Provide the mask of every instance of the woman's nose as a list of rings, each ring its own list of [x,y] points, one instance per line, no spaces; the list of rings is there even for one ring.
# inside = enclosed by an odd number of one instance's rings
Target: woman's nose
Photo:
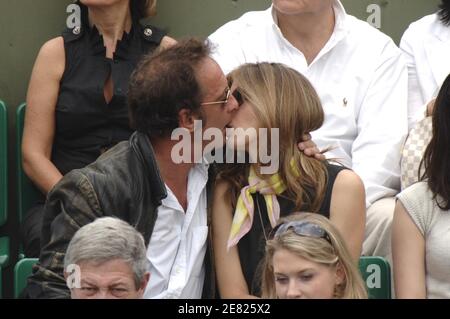
[[[301,287],[293,280],[292,282],[291,280],[288,286],[287,294],[286,295],[288,299],[296,299],[301,298],[302,294]]]

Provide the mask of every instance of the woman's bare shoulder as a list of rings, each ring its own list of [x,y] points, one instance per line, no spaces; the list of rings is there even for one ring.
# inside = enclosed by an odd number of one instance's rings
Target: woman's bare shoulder
[[[38,64],[42,67],[46,68],[48,66],[47,72],[54,74],[56,76],[60,77],[64,71],[65,63],[65,55],[64,42],[63,38],[60,36],[47,41],[43,44],[39,52],[38,56],[36,60],[36,64]]]
[[[57,37],[49,40],[43,44],[40,50],[39,55],[49,56],[56,57],[60,56],[64,56],[64,41],[62,35]]]
[[[353,171],[349,169],[343,169],[337,174],[335,182],[333,187],[333,191],[336,190],[345,192],[348,191],[364,192],[364,185],[362,179]]]
[[[177,42],[175,39],[174,39],[168,36],[164,36],[162,40],[161,39],[161,44],[160,44],[163,49],[168,48],[178,43]]]

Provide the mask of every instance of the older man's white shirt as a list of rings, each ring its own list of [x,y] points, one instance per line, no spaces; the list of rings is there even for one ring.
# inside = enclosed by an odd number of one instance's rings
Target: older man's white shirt
[[[264,11],[246,13],[240,18],[224,25],[209,37],[214,47],[213,57],[226,73],[245,63],[266,62],[279,62],[293,68],[305,75],[312,83],[320,96],[325,112],[325,123],[318,131],[312,133],[314,142],[321,148],[335,146],[327,157],[336,158],[359,174],[365,184],[367,206],[381,198],[395,195],[400,187],[400,150],[407,132],[407,68],[400,51],[390,38],[369,25],[347,14],[339,1],[335,1],[334,8],[336,21],[334,32],[329,40],[310,66],[301,52],[287,41],[277,25],[277,20],[272,8]]]

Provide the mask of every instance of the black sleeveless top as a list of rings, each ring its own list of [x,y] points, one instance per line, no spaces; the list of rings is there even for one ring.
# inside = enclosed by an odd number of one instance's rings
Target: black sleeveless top
[[[265,252],[265,238],[264,234],[268,235],[272,228],[268,217],[267,210],[264,198],[260,193],[252,194],[255,210],[254,212],[253,223],[250,231],[241,238],[237,245],[239,253],[241,265],[249,290],[252,295],[260,296],[261,275],[262,269],[262,262]],[[321,206],[318,213],[328,218],[330,215],[330,205],[333,187],[336,178],[339,172],[348,168],[330,164],[326,164],[328,176],[325,195]],[[280,218],[295,212],[295,203],[283,195],[277,196],[280,207]],[[305,204],[301,210],[304,211],[309,211],[309,207]],[[263,232],[262,223],[264,224],[265,233]],[[261,211],[258,210],[258,203]]]
[[[122,39],[118,42],[112,59],[106,58],[106,49],[103,43],[103,39],[94,25],[91,29],[85,22],[80,28],[66,29],[63,33],[66,61],[65,70],[60,83],[60,88],[55,113],[56,126],[52,152],[52,161],[63,175],[74,169],[83,167],[93,162],[107,149],[121,141],[128,139],[132,132],[129,122],[127,103],[127,94],[129,78],[141,57],[157,48],[164,36],[164,32],[152,26],[134,23],[129,33],[124,32]],[[109,104],[104,99],[104,85],[110,74],[113,82],[113,96]]]

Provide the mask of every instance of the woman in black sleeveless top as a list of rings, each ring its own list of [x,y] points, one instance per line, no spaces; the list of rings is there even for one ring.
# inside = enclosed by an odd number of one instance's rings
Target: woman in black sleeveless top
[[[132,132],[129,124],[126,98],[129,77],[142,56],[153,51],[160,46],[168,46],[176,41],[164,35],[163,31],[150,25],[141,24],[139,20],[154,13],[156,0],[117,0],[113,1],[95,0],[82,0],[77,3],[81,10],[81,25],[64,31],[62,35],[49,41],[43,45],[35,62],[28,90],[22,149],[23,153],[23,166],[26,174],[42,192],[44,196],[65,174],[74,169],[81,168],[93,162],[105,151],[119,142],[128,139]],[[31,257],[38,256],[40,231],[43,204],[43,200],[27,213],[22,228],[22,233],[25,255]]]
[[[296,71],[281,64],[272,63],[245,64],[230,74],[233,95],[240,101],[240,107],[230,125],[234,131],[227,132],[227,143],[230,148],[246,152],[246,164],[223,165],[219,170],[212,211],[213,241],[218,286],[221,297],[228,298],[246,298],[260,295],[260,286],[259,267],[264,254],[265,242],[271,229],[279,218],[297,211],[308,211],[320,214],[330,219],[341,233],[355,262],[358,262],[364,236],[365,218],[365,196],[364,187],[359,177],[349,169],[308,157],[298,150],[296,141],[301,140],[303,135],[320,128],[325,117],[319,97],[307,79]],[[261,128],[268,128],[266,139]],[[260,155],[270,156],[270,162]],[[239,132],[238,128],[244,128],[246,132]]]

